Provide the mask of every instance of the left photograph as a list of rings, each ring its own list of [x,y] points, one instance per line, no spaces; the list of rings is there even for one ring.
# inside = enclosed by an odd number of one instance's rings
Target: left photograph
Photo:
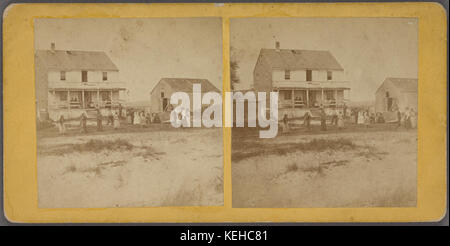
[[[222,94],[222,23],[220,18],[58,19],[43,19],[34,20],[37,152],[38,204],[40,208],[137,207],[190,206],[223,206],[223,129],[219,127],[174,127],[171,123],[171,112],[178,105],[170,103],[172,94],[179,92],[187,93],[192,101],[194,85],[201,85],[201,93],[214,92]],[[204,110],[208,105],[203,104],[200,109],[193,107],[180,113],[179,118],[191,120],[195,110]]]

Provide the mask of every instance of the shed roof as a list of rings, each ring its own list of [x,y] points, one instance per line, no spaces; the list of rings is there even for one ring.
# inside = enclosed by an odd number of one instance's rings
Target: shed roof
[[[49,69],[66,70],[97,70],[118,71],[118,69],[105,52],[101,51],[84,51],[48,50],[36,50],[36,57],[42,61]]]
[[[393,85],[401,91],[404,92],[418,92],[418,80],[413,78],[386,78],[386,80],[390,81]]]
[[[174,91],[192,93],[193,88],[193,84],[197,83],[201,84],[201,91],[204,92],[208,92],[212,91],[220,93],[219,89],[216,88],[210,81],[206,79],[184,78],[163,78],[157,83],[166,82]]]
[[[335,58],[329,51],[317,50],[310,50],[274,49],[261,49],[260,54],[260,58],[266,61],[272,69],[295,70],[305,69],[318,70],[343,70],[342,66],[338,62]]]
[[[405,92],[416,93],[418,92],[418,80],[414,78],[397,78],[387,77],[378,89],[377,91],[386,83],[390,83],[395,87],[401,92]]]

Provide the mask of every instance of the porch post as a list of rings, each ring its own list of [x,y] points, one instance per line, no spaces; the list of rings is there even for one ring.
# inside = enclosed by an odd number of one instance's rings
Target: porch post
[[[325,105],[324,104],[324,92],[322,87],[321,92],[321,104],[324,108]]]
[[[112,108],[113,104],[112,106],[113,96],[113,92],[111,89],[110,94],[110,106],[112,110]]]
[[[338,103],[337,96],[337,89],[334,90],[334,95],[335,105],[337,108]]]
[[[294,93],[294,89],[292,89],[291,94],[291,95],[292,108],[295,108],[295,104]]]
[[[82,105],[81,106],[83,110],[85,107],[85,101],[84,90],[82,90]]]
[[[309,107],[309,91],[310,90],[306,89],[306,107]]]
[[[100,100],[99,93],[99,89],[97,89],[97,106],[100,110]]]
[[[70,90],[67,91],[67,95],[68,109],[68,114],[69,112],[68,118],[70,118],[70,111],[71,107],[70,103],[71,105]]]
[[[56,108],[54,107],[58,108],[61,106],[57,105],[56,104],[56,100],[57,102],[55,94],[55,89],[53,89],[52,93],[52,97],[53,97],[51,101],[52,107],[52,108]],[[51,102],[49,101],[46,103],[48,104]]]

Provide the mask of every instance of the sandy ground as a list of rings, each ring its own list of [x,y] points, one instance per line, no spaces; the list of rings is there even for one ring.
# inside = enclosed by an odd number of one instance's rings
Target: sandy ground
[[[413,130],[400,130],[360,129],[355,131],[348,129],[343,132],[335,131],[325,134],[293,134],[282,135],[272,139],[260,140],[253,138],[245,138],[239,137],[239,133],[233,134],[233,144],[232,153],[235,157],[232,166],[233,207],[403,207],[416,206],[417,173],[417,132]],[[354,147],[346,147],[339,149],[326,148],[317,150],[295,150],[281,151],[286,144],[309,142],[313,139],[321,139],[353,142]],[[255,144],[264,149],[260,153],[245,157],[244,152],[260,151],[258,148],[242,150],[241,145],[251,146]],[[277,149],[280,153],[276,153],[272,149]]]
[[[84,207],[129,207],[152,206],[223,206],[223,151],[222,128],[217,129],[173,129],[169,131],[157,131],[145,130],[130,132],[121,132],[109,134],[97,134],[83,135],[76,133],[72,133],[67,136],[38,137],[38,183],[39,207],[43,208]],[[111,140],[120,139],[131,144],[131,149],[124,148],[112,150],[105,149],[98,151],[77,151],[69,147],[79,144],[84,144],[92,139],[101,140]]]

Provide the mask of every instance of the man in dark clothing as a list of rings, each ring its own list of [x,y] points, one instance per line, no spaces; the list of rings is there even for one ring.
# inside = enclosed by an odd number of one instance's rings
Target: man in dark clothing
[[[326,114],[324,109],[322,107],[320,115],[321,121],[321,129],[322,131],[326,131],[327,130],[326,123]]]
[[[135,124],[134,123],[134,110],[131,108],[129,111],[131,119],[131,125]]]
[[[98,131],[102,131],[102,117],[101,113],[99,109],[97,109],[97,129]]]
[[[397,110],[397,115],[398,127],[401,127],[401,118],[402,116],[400,110]]]
[[[121,120],[122,116],[122,106],[123,105],[119,104],[119,117]]]

